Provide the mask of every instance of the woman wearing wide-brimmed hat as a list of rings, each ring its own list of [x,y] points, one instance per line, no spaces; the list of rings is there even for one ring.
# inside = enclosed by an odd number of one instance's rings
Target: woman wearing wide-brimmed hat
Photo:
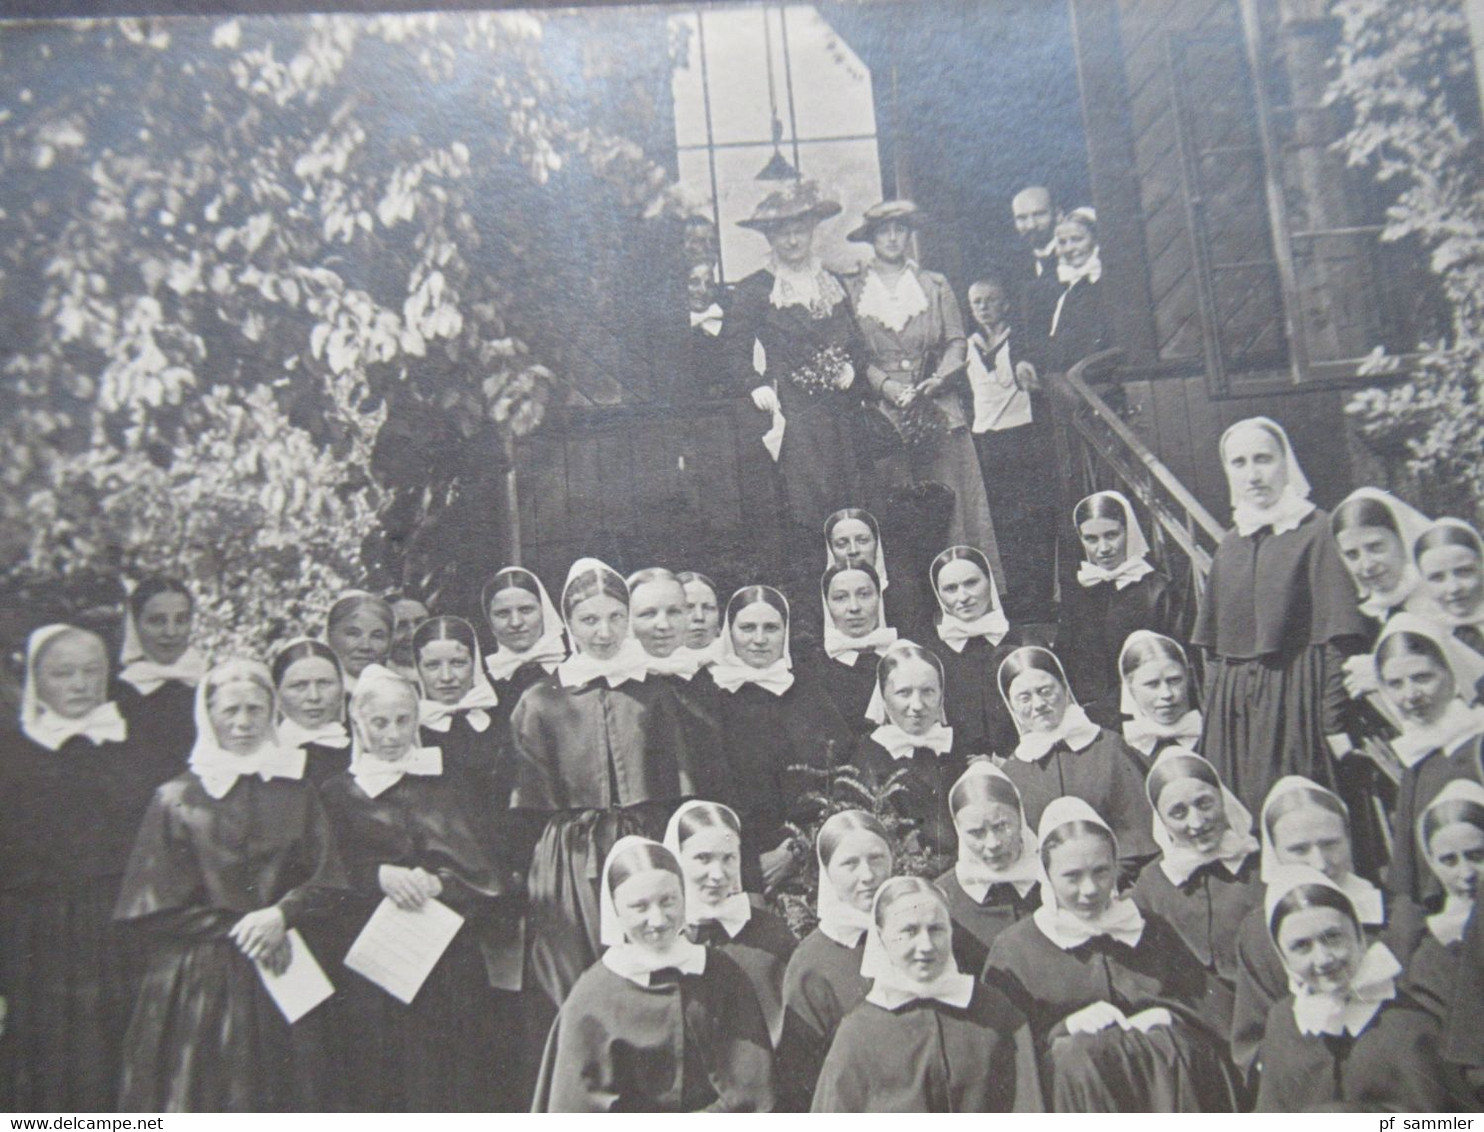
[[[843,281],[822,265],[813,247],[816,225],[840,213],[841,205],[825,196],[814,181],[791,182],[767,195],[741,225],[764,234],[772,250],[767,265],[738,283],[721,333],[732,379],[750,391],[757,409],[768,413],[784,417],[783,437],[775,453],[784,484],[788,518],[800,546],[812,541],[827,515],[844,506],[858,505],[862,502],[856,440],[863,414],[863,352],[851,303]]]

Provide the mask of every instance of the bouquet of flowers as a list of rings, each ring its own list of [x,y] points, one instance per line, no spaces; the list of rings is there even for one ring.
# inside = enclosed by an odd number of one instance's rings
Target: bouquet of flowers
[[[849,388],[855,379],[854,366],[844,349],[838,345],[830,345],[816,352],[808,363],[794,369],[789,376],[790,381],[803,392],[811,396],[823,393],[842,391]]]
[[[934,442],[949,431],[949,417],[931,396],[915,396],[904,408],[893,409],[894,424],[904,444],[914,447]]]

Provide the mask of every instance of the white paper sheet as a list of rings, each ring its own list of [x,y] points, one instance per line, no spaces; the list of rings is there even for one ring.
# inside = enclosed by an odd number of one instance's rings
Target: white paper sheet
[[[410,1004],[464,922],[462,916],[438,900],[430,899],[418,911],[403,911],[386,897],[370,918],[344,958],[346,966],[370,980],[404,1003]]]
[[[289,1023],[293,1024],[315,1007],[333,995],[335,989],[299,932],[293,928],[286,933],[291,949],[290,963],[282,974],[273,974],[260,964],[256,964],[261,978],[270,995]]]

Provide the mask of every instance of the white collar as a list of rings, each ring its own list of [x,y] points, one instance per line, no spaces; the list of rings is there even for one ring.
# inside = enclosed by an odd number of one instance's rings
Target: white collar
[[[997,604],[986,613],[971,621],[963,621],[946,612],[940,612],[935,628],[939,639],[956,653],[962,653],[970,639],[986,637],[992,647],[996,645],[1009,633],[1010,625],[1002,609]]]
[[[284,716],[278,725],[277,732],[280,745],[287,748],[299,748],[311,743],[325,747],[344,750],[350,744],[350,737],[344,724],[337,720],[332,720],[315,728],[307,728]]]
[[[1409,562],[1404,567],[1403,575],[1397,586],[1387,592],[1367,591],[1361,595],[1358,607],[1362,613],[1376,620],[1384,622],[1391,613],[1399,607],[1408,607],[1413,603],[1414,595],[1418,594],[1421,581],[1420,574],[1413,563]]]
[[[152,693],[167,681],[175,680],[194,688],[204,676],[207,668],[204,656],[193,647],[189,647],[171,664],[161,664],[145,656],[129,662],[118,675],[120,679],[129,683],[145,696]]]
[[[358,752],[352,756],[350,772],[356,783],[367,796],[374,799],[398,783],[405,775],[426,776],[439,776],[443,771],[441,749],[437,747],[419,747],[411,750],[395,762],[389,762],[365,755]]]
[[[582,687],[599,679],[605,680],[610,688],[615,688],[630,680],[643,682],[647,675],[647,655],[635,640],[626,637],[614,657],[604,660],[595,659],[587,653],[577,652],[557,665],[556,672],[561,685],[568,688]]]
[[[1466,705],[1463,700],[1455,697],[1447,706],[1441,718],[1431,725],[1404,725],[1400,735],[1391,744],[1402,766],[1411,769],[1435,751],[1447,755],[1466,739],[1484,730],[1484,707]]]
[[[499,702],[497,695],[484,676],[476,671],[474,680],[468,692],[456,704],[447,704],[428,698],[421,699],[419,705],[419,725],[441,733],[447,733],[451,728],[453,716],[463,713],[472,730],[481,733],[489,728],[491,720],[488,710],[497,706]]]
[[[1058,742],[1064,742],[1075,753],[1084,750],[1096,740],[1100,731],[1099,726],[1090,719],[1081,706],[1074,703],[1069,705],[1059,725],[1050,732],[1030,731],[1023,733],[1014,752],[1014,757],[1021,762],[1034,763],[1047,756]]]
[[[691,329],[699,327],[707,334],[713,337],[719,334],[723,322],[724,312],[719,303],[713,302],[703,311],[689,311],[689,318]]]
[[[855,311],[858,318],[869,318],[894,333],[900,333],[912,319],[926,312],[929,306],[928,299],[919,281],[916,264],[909,260],[894,281],[889,283],[881,273],[875,260],[865,267],[865,280]]]
[[[1091,283],[1096,283],[1101,279],[1102,269],[1099,247],[1095,247],[1087,260],[1079,267],[1073,267],[1063,259],[1058,261],[1056,272],[1058,281],[1070,288],[1084,279]]]
[[[826,609],[823,637],[823,646],[828,657],[852,667],[863,652],[882,653],[899,638],[896,629],[881,623],[862,637],[848,637],[835,626]]]
[[[1033,833],[1027,841],[1028,827],[1022,826],[1022,852],[1018,860],[1002,870],[994,870],[976,858],[965,858],[963,844],[960,839],[960,855],[954,866],[955,877],[963,891],[977,903],[982,903],[991,887],[996,884],[1012,884],[1023,899],[1038,882],[1039,870],[1034,849],[1035,841]]]
[[[1250,832],[1244,835],[1229,827],[1215,850],[1205,853],[1177,843],[1171,837],[1163,847],[1159,867],[1174,886],[1180,887],[1200,868],[1213,862],[1220,862],[1231,876],[1236,877],[1247,860],[1260,849],[1258,841]],[[1168,833],[1157,815],[1155,821],[1168,839]]]
[[[255,775],[265,782],[278,778],[302,780],[307,758],[302,748],[286,748],[273,744],[265,744],[249,755],[238,755],[223,750],[208,737],[198,742],[189,759],[188,767],[197,777],[208,795],[217,800],[223,799],[241,777]]]
[[[746,684],[754,684],[776,695],[780,696],[792,686],[795,679],[788,660],[785,656],[763,668],[754,668],[730,656],[723,655],[710,669],[713,679],[722,690],[733,693]]]
[[[645,664],[647,672],[651,675],[662,676],[675,676],[687,681],[693,678],[703,665],[704,651],[687,649],[684,645],[677,647],[668,657],[660,657],[645,653]]]
[[[1101,583],[1112,582],[1118,591],[1122,591],[1155,571],[1154,567],[1143,557],[1127,558],[1117,566],[1110,570],[1086,560],[1082,561],[1078,568],[1077,581],[1083,588],[1091,588]]]
[[[1460,899],[1450,893],[1447,897],[1442,911],[1426,918],[1428,930],[1439,943],[1446,946],[1459,942],[1463,937],[1465,929],[1474,909],[1474,902]]]
[[[1106,910],[1090,920],[1083,919],[1058,907],[1052,894],[1043,892],[1043,901],[1032,917],[1040,930],[1050,941],[1063,950],[1071,950],[1097,938],[1105,936],[1132,947],[1139,944],[1146,922],[1134,902],[1127,897],[1115,896]]]
[[[520,653],[500,647],[484,658],[485,669],[491,679],[498,681],[508,680],[519,668],[529,663],[539,663],[549,675],[568,656],[561,631],[541,637],[531,649]]]
[[[1385,1003],[1396,996],[1396,978],[1403,972],[1400,964],[1385,944],[1375,943],[1367,950],[1349,987],[1341,992],[1312,994],[1290,976],[1290,988],[1294,994],[1293,1012],[1300,1033],[1306,1035],[1327,1034],[1337,1036],[1348,1034],[1358,1037]]]
[[[973,976],[956,970],[946,970],[936,979],[926,985],[909,979],[893,968],[874,977],[872,989],[866,994],[866,1001],[891,1012],[916,1001],[935,1001],[960,1009],[967,1008],[972,998],[975,980]]]
[[[716,905],[706,905],[694,900],[687,900],[687,924],[700,924],[715,922],[721,925],[729,938],[734,938],[749,924],[752,914],[751,902],[745,893],[735,893]]]
[[[940,722],[933,725],[925,735],[913,736],[894,723],[888,721],[875,729],[870,737],[887,751],[893,760],[910,759],[917,748],[926,748],[938,755],[946,754],[952,749],[954,730]]]
[[[40,745],[52,751],[58,751],[70,738],[83,736],[96,746],[108,742],[123,742],[127,737],[127,725],[114,702],[110,700],[99,705],[82,717],[74,719],[65,717],[39,704],[35,712],[27,714],[21,726],[25,734]]]
[[[674,969],[682,974],[697,975],[704,973],[706,966],[706,949],[680,935],[667,951],[659,952],[651,948],[626,942],[607,947],[600,961],[612,972],[639,986],[647,988],[652,985],[652,976],[661,970]]]
[[[1193,749],[1200,739],[1203,731],[1203,717],[1199,710],[1190,710],[1172,725],[1161,725],[1135,706],[1135,713],[1124,720],[1122,727],[1123,737],[1128,744],[1147,756],[1152,754],[1161,741],[1170,740],[1182,748]]]
[[[1315,510],[1315,505],[1296,491],[1290,484],[1271,508],[1259,509],[1246,502],[1238,502],[1233,509],[1233,522],[1240,537],[1249,537],[1265,527],[1271,527],[1273,535],[1280,535],[1297,529],[1304,519]]]
[[[845,297],[843,289],[817,258],[812,258],[802,270],[793,270],[779,263],[775,257],[771,257],[767,268],[775,278],[769,296],[770,305],[780,309],[794,305],[806,307],[811,315],[818,318],[827,317]]]

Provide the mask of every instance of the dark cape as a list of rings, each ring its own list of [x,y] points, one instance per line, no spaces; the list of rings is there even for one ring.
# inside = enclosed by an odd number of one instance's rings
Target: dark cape
[[[1134,631],[1147,630],[1178,639],[1172,589],[1167,577],[1156,570],[1121,590],[1112,582],[1101,582],[1087,588],[1074,580],[1062,586],[1057,649],[1077,700],[1097,722],[1115,728],[1121,719],[1121,682],[1117,660],[1127,638]]]
[[[893,778],[897,789],[888,804],[909,823],[921,849],[928,854],[935,873],[957,857],[957,837],[948,800],[949,791],[966,768],[966,759],[957,753],[957,745],[941,755],[926,747],[915,748],[909,756],[897,760],[879,743],[868,736],[862,736],[856,742],[850,762],[880,791]]]
[[[808,667],[812,678],[830,699],[842,719],[854,734],[867,734],[877,726],[865,716],[876,687],[877,671],[880,655],[872,650],[860,653],[853,664],[847,664],[840,660],[831,658],[821,650]]]
[[[350,746],[334,747],[312,742],[306,742],[300,746],[306,755],[305,778],[318,787],[330,778],[348,769],[350,762]]]
[[[977,975],[983,973],[994,939],[1008,927],[1031,914],[1040,905],[1039,884],[1032,884],[1023,897],[1012,883],[991,884],[982,901],[976,901],[963,889],[954,868],[950,868],[934,881],[947,898],[953,927],[953,950],[958,970]]]
[[[938,639],[935,631],[927,638],[933,651],[942,662],[944,673],[943,695],[948,723],[954,730],[956,748],[968,755],[989,754],[1009,756],[1018,741],[1016,728],[998,689],[997,678],[1000,662],[1024,642],[1013,630],[996,647],[983,637],[968,640],[962,652],[956,652]]]
[[[301,928],[312,952],[322,937],[312,929],[344,896],[345,876],[323,806],[309,782],[243,776],[220,801],[208,795],[195,775],[187,772],[160,787],[149,805],[120,891],[115,917],[147,936],[151,955],[128,1034],[120,1101],[122,1110],[157,1112],[296,1111],[324,1109],[333,1105],[335,1072],[328,1059],[327,1011],[319,1007],[290,1027],[264,987],[256,967],[227,936],[245,913],[276,904],[290,929]],[[324,967],[331,959],[322,943],[316,955]]]
[[[1024,1018],[997,989],[978,983],[967,1006],[958,1008],[935,1000],[918,1000],[890,1010],[867,1001],[857,1004],[842,1021],[825,1060],[813,1100],[812,1111],[840,1113],[910,1112],[939,1113],[1039,1112],[1044,1110],[1034,1042]]]
[[[766,1027],[745,975],[727,956],[711,948],[702,975],[657,973],[645,988],[597,963],[584,973],[561,1008],[546,1046],[533,1112],[770,1112],[774,1106],[772,1053]]]
[[[195,687],[181,680],[168,679],[148,693],[141,693],[131,682],[116,678],[110,685],[110,695],[128,724],[129,736],[138,748],[158,751],[162,757],[173,757],[176,761],[176,774],[183,767],[194,745],[196,734],[194,715]]]
[[[340,990],[337,1007],[348,1106],[360,1111],[468,1111],[509,1110],[522,1102],[506,1087],[518,1055],[512,1002],[493,991],[490,977],[500,970],[520,971],[519,888],[509,866],[494,859],[469,807],[475,803],[464,784],[446,773],[438,776],[407,776],[371,799],[347,772],[328,781],[320,790],[347,871],[351,892],[335,919],[346,950],[384,899],[378,876],[381,865],[423,869],[437,876],[444,887],[438,899],[466,919],[411,1003],[405,1004],[350,968],[340,967],[331,977]]]
[[[1048,287],[1045,302],[1050,308],[1045,321],[1049,333],[1048,354],[1050,369],[1063,373],[1084,358],[1114,346],[1112,325],[1104,304],[1104,281],[1095,282],[1080,279],[1069,288],[1056,281],[1054,292]],[[1053,333],[1050,328],[1057,301],[1065,293],[1065,299]]]
[[[1209,977],[1164,921],[1149,914],[1136,947],[1101,937],[1066,951],[1048,938],[1032,918],[1023,920],[999,935],[991,949],[985,981],[1001,987],[1028,1018],[1041,1052],[1041,1072],[1054,1112],[1234,1111],[1234,1098],[1220,1039],[1200,1022]],[[1096,1002],[1107,1001],[1129,1016],[1158,1006],[1170,1010],[1174,1025],[1154,1027],[1147,1033],[1113,1027],[1091,1035],[1069,1035],[1064,1022],[1067,1017]]]
[[[1326,787],[1335,784],[1326,736],[1343,732],[1347,698],[1343,683],[1343,658],[1363,643],[1367,629],[1355,603],[1354,586],[1339,557],[1326,511],[1316,509],[1295,530],[1274,536],[1268,527],[1246,538],[1231,530],[1217,549],[1191,641],[1207,653],[1202,753],[1216,768],[1222,781],[1256,814],[1273,782],[1285,775],[1303,775]]]
[[[116,1105],[124,1036],[142,972],[142,953],[112,925],[113,908],[138,827],[156,787],[180,771],[183,761],[174,751],[136,744],[133,732],[123,741],[98,744],[78,735],[53,752],[13,729],[5,734],[0,766],[0,993],[9,1007],[0,1051],[0,1106],[11,1112],[112,1111]]]
[[[798,942],[784,920],[766,909],[759,898],[751,897],[752,915],[736,936],[729,936],[716,921],[689,925],[685,931],[689,939],[724,953],[744,972],[754,991],[766,1024],[771,1044],[776,1048],[781,1038],[783,1019],[783,992],[785,971]]]
[[[784,1023],[777,1055],[779,1111],[809,1111],[823,1062],[843,1018],[865,997],[871,982],[860,975],[860,965],[864,952],[864,935],[859,945],[848,949],[816,929],[800,943],[786,967],[784,987]]]

